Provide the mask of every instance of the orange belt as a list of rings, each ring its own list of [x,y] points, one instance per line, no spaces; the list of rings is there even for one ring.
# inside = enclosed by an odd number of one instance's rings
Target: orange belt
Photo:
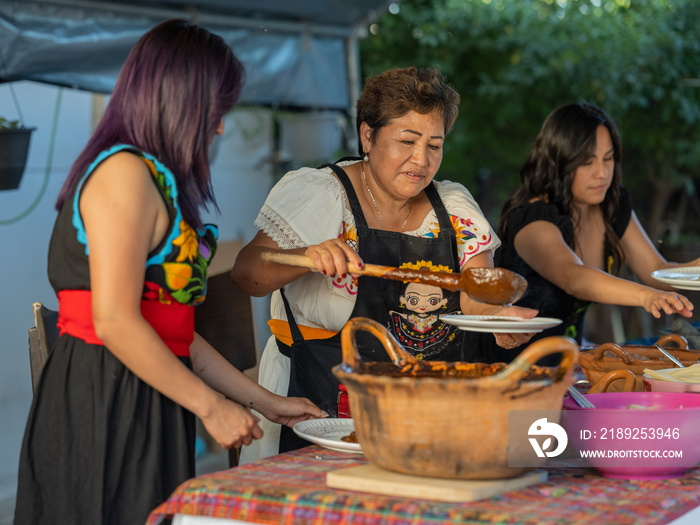
[[[141,312],[144,318],[154,329],[173,353],[178,356],[188,357],[190,353],[190,346],[194,337],[194,307],[179,303],[165,304],[155,301],[149,301],[141,300]],[[62,336],[65,332],[90,344],[105,345],[95,333],[92,314],[92,307],[91,290],[64,290],[58,292],[59,308],[59,313],[57,325]]]
[[[288,322],[286,321],[275,319],[271,319],[268,323],[272,333],[279,340],[286,345],[291,347],[293,343],[293,339],[291,333]],[[338,333],[324,329],[310,327],[302,325],[297,325],[302,335],[305,340],[318,339],[326,339],[332,337]]]
[[[274,336],[282,343],[290,347],[292,346],[293,340],[288,322],[275,319],[271,319],[268,324]],[[302,335],[305,340],[318,339],[327,339],[336,335],[338,333],[329,330],[309,327],[302,325],[297,325]],[[337,394],[338,418],[352,418],[350,409],[347,389],[341,383]]]

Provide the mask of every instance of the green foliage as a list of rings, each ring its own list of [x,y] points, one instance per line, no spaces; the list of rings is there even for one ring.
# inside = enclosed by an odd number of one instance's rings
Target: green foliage
[[[0,117],[0,129],[17,129],[21,127],[19,121],[17,120],[10,121],[2,117]]]
[[[398,14],[387,13],[378,20],[369,36],[361,41],[363,75],[372,75],[394,66],[436,67],[442,71],[462,96],[460,116],[446,144],[445,157],[438,177],[461,181],[476,194],[490,219],[497,219],[501,204],[519,183],[519,168],[546,115],[560,104],[585,100],[603,107],[619,125],[624,145],[624,184],[632,190],[638,213],[643,217],[661,188],[668,193],[697,177],[700,149],[700,1],[687,0],[403,0]],[[478,195],[481,183],[490,186],[489,194]]]

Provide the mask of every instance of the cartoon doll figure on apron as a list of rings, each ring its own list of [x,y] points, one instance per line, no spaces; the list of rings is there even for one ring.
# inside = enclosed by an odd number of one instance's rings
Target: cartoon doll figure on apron
[[[448,310],[449,296],[447,291],[433,285],[409,282],[404,284],[403,292],[399,298],[400,310],[391,310],[389,330],[401,344],[405,348],[419,359],[431,360],[440,355],[444,349],[458,337],[459,329],[441,320],[440,316],[444,314],[461,314],[459,308]],[[400,266],[401,269],[425,270],[434,272],[439,271],[451,273],[452,269],[442,265],[436,265],[429,261],[422,260],[415,263],[405,263]]]

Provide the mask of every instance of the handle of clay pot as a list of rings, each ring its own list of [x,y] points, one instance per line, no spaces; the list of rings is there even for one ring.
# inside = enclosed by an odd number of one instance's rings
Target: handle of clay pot
[[[657,344],[668,350],[665,345],[669,343],[673,343],[677,344],[680,350],[688,350],[689,346],[688,340],[683,336],[679,334],[672,333],[662,336],[657,342]]]
[[[525,374],[529,371],[532,365],[536,364],[541,358],[551,354],[559,353],[563,354],[562,360],[559,366],[564,376],[572,369],[577,362],[579,349],[578,344],[571,338],[560,336],[551,336],[536,341],[530,345],[515,358],[505,369],[491,377],[485,379],[498,383],[515,383]]]
[[[598,361],[602,360],[606,351],[610,351],[622,360],[625,364],[630,365],[634,363],[634,359],[624,350],[618,344],[612,343],[605,343],[597,347],[594,357]]]
[[[363,317],[356,317],[349,320],[342,329],[341,338],[343,362],[351,367],[351,369],[356,370],[360,362],[360,358],[359,351],[357,347],[356,336],[357,331],[362,330],[369,332],[379,339],[385,349],[392,359],[395,365],[401,367],[407,364],[417,364],[418,360],[412,355],[404,350],[403,348],[388,330],[381,324],[371,319]]]
[[[606,392],[609,385],[613,382],[619,379],[624,379],[624,384],[621,391],[624,392],[634,392],[636,385],[636,376],[632,371],[625,369],[615,369],[617,370],[612,370],[600,377],[587,393],[602,393]]]

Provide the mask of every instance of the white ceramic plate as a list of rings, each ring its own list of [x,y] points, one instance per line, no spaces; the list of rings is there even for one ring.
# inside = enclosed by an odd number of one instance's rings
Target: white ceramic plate
[[[306,440],[332,450],[362,454],[362,450],[359,443],[353,443],[342,441],[341,438],[348,435],[355,430],[354,421],[349,418],[330,418],[326,419],[316,419],[299,422],[293,428],[294,432],[301,437]]]
[[[700,290],[700,267],[695,266],[693,267],[682,267],[670,269],[657,270],[652,272],[651,276],[659,281],[679,289],[692,290]]]
[[[553,318],[541,317],[537,317],[530,319],[525,319],[513,317],[501,316],[461,315],[450,314],[448,315],[442,315],[441,319],[448,323],[456,326],[463,330],[478,332],[501,333],[536,333],[548,328],[554,327],[562,322],[562,320]]]

